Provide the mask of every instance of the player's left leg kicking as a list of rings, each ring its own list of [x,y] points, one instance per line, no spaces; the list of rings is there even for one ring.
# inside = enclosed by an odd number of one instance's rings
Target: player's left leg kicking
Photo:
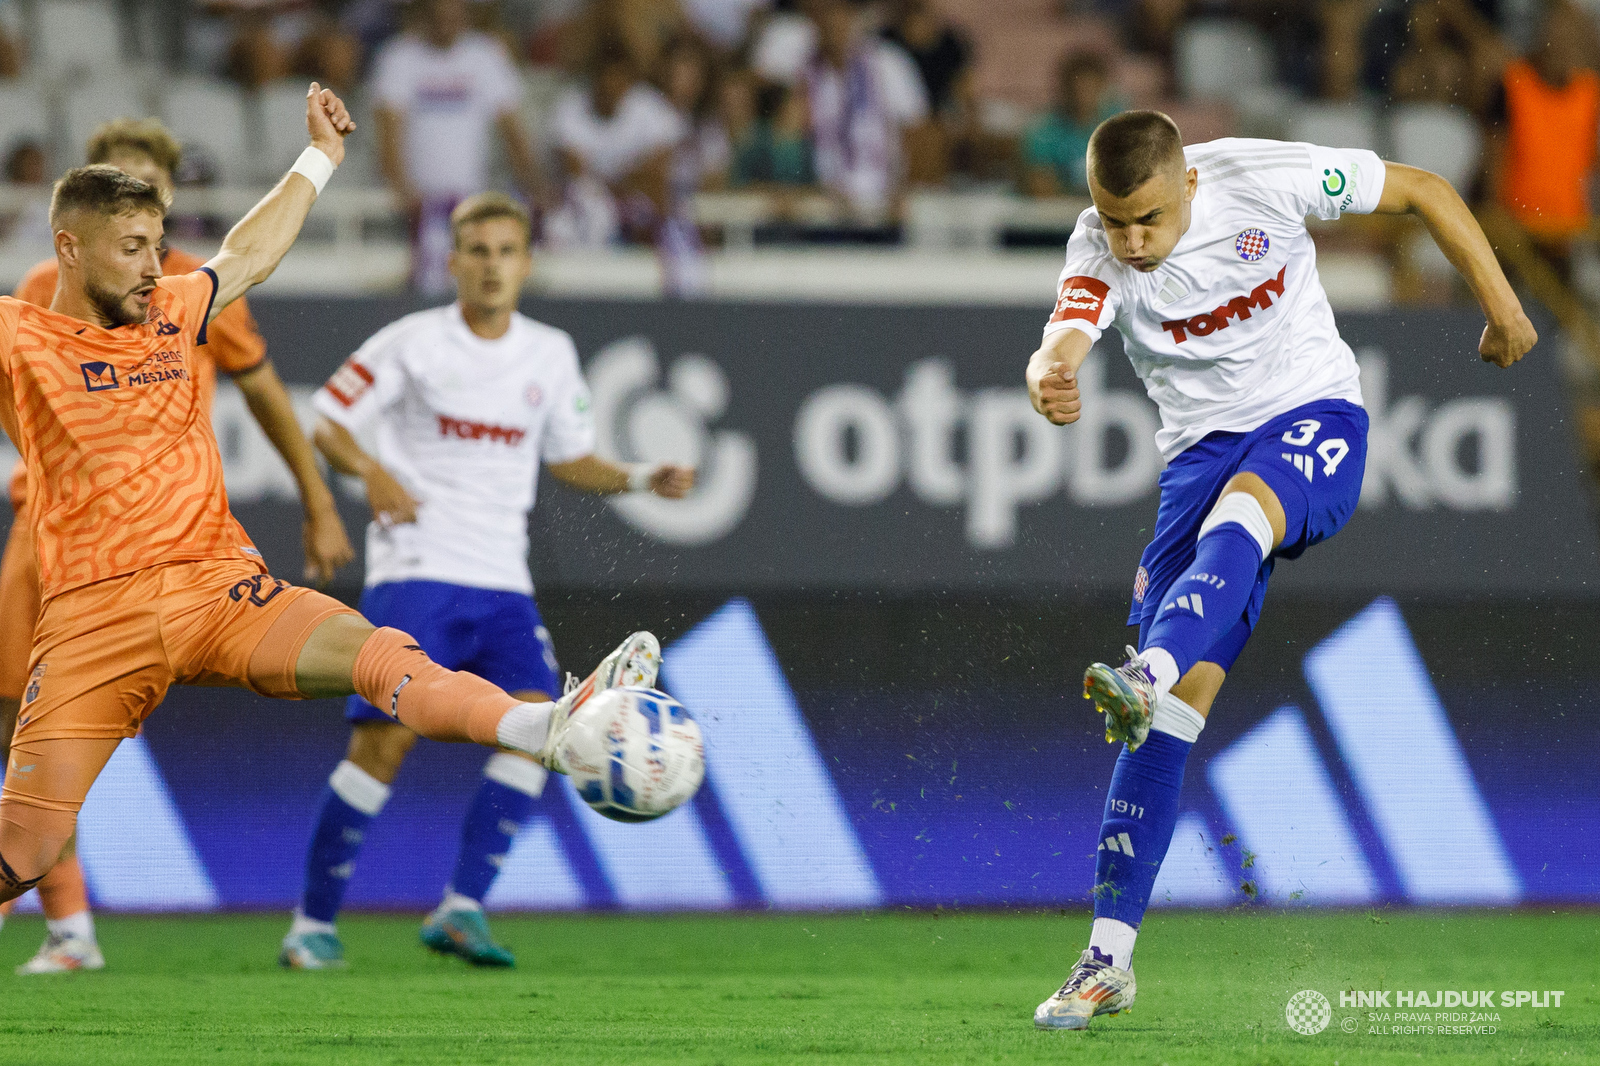
[[[1356,509],[1365,464],[1367,415],[1354,405],[1332,401],[1306,405],[1249,433],[1215,433],[1178,456],[1163,474],[1161,500],[1154,539],[1143,555],[1131,621],[1141,625],[1139,650],[1117,669],[1096,662],[1085,674],[1084,693],[1105,716],[1107,740],[1124,742],[1109,786],[1096,856],[1091,942],[1060,989],[1034,1012],[1039,1028],[1085,1029],[1096,1015],[1118,1013],[1132,1006],[1137,990],[1130,962],[1138,929],[1176,824],[1184,767],[1221,685],[1256,624],[1275,557],[1295,558],[1308,547],[1338,532]]]
[[[457,669],[468,669],[528,702],[549,702],[562,690],[554,649],[532,598],[517,592],[468,587],[434,581],[410,580],[371,585],[362,596],[361,611],[369,620],[409,631],[435,662]],[[359,697],[349,698],[345,715],[354,725],[346,759],[334,770],[322,800],[307,859],[305,890],[279,957],[284,966],[316,970],[345,964],[335,922],[368,825],[387,802],[393,782],[417,735]],[[458,955],[477,966],[511,966],[516,962],[511,952],[493,940],[481,905],[520,826],[529,818],[546,782],[547,770],[526,756],[502,751],[490,756],[464,822],[457,864],[442,901],[421,928],[422,943],[438,952]],[[611,656],[595,677],[602,688],[617,684],[654,685],[660,650],[648,634],[636,634]]]
[[[277,582],[248,562],[214,560],[149,568],[63,592],[45,604],[36,635],[33,673],[41,683],[25,697],[12,748],[12,765],[0,802],[0,901],[18,897],[37,884],[61,856],[89,788],[122,739],[132,736],[172,683],[237,685],[276,698],[326,698],[359,694],[423,737],[515,750],[560,773],[557,753],[575,711],[622,667],[608,658],[592,680],[553,703],[526,704],[479,677],[445,669],[432,661],[406,633],[374,625],[328,596]]]

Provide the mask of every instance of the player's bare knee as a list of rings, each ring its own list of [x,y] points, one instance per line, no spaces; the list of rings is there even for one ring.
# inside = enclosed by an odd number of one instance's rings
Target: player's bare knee
[[[1203,661],[1194,665],[1171,690],[1172,694],[1199,713],[1203,717],[1207,717],[1227,674],[1219,664]]]
[[[410,729],[398,723],[384,722],[361,722],[354,725],[346,759],[383,784],[391,784],[417,739],[417,735]]]
[[[319,625],[306,640],[296,661],[295,682],[299,693],[308,698],[324,698],[348,695],[354,692],[353,679],[354,665],[362,647],[376,629],[364,618],[352,612],[336,614]]]

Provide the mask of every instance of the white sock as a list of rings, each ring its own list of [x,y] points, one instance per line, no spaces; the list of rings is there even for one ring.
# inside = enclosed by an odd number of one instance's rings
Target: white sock
[[[1090,946],[1112,957],[1111,965],[1120,969],[1130,969],[1131,958],[1138,930],[1120,920],[1096,917],[1093,922]]]
[[[447,888],[438,911],[447,912],[461,910],[481,911],[483,909],[480,902],[456,892],[451,888]]]
[[[527,758],[508,752],[495,752],[486,762],[483,773],[484,777],[534,798],[539,798],[550,774],[542,765]]]
[[[96,937],[91,913],[87,909],[59,919],[47,919],[47,929],[51,935],[83,939],[93,941]]]
[[[541,752],[548,737],[551,712],[554,704],[549,702],[535,703],[518,703],[502,717],[497,726],[497,740],[504,746],[532,755],[537,755]]]
[[[296,936],[308,934],[321,933],[336,935],[336,929],[334,923],[326,922],[309,918],[297,909],[294,913],[289,936]]]
[[[1139,655],[1149,667],[1154,676],[1159,695],[1164,696],[1178,681],[1180,677],[1177,664],[1171,653],[1161,647],[1148,647]]]

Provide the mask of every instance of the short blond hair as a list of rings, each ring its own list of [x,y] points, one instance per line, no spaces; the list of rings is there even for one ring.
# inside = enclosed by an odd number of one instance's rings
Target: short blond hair
[[[462,230],[467,225],[499,218],[513,219],[522,227],[527,243],[532,245],[532,220],[528,209],[518,200],[504,193],[491,191],[473,195],[462,201],[451,213],[450,220],[453,245],[459,245]]]
[[[130,150],[146,155],[170,176],[175,176],[182,157],[181,146],[175,136],[157,119],[118,118],[97,127],[87,144],[88,162],[92,164],[107,163],[112,155],[119,151]]]

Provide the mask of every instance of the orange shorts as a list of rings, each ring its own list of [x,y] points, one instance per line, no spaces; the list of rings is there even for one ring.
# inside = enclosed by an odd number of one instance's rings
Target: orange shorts
[[[293,697],[293,666],[306,639],[323,620],[351,610],[329,596],[272,578],[251,561],[210,560],[166,564],[70,590],[46,602],[38,623],[14,744],[40,740],[132,737],[172,684],[242,686],[269,696]],[[282,619],[290,632],[276,632],[268,655],[257,655],[269,630]]]
[[[20,700],[26,683],[35,627],[40,609],[40,585],[32,530],[25,507],[18,507],[0,562],[0,698]]]

